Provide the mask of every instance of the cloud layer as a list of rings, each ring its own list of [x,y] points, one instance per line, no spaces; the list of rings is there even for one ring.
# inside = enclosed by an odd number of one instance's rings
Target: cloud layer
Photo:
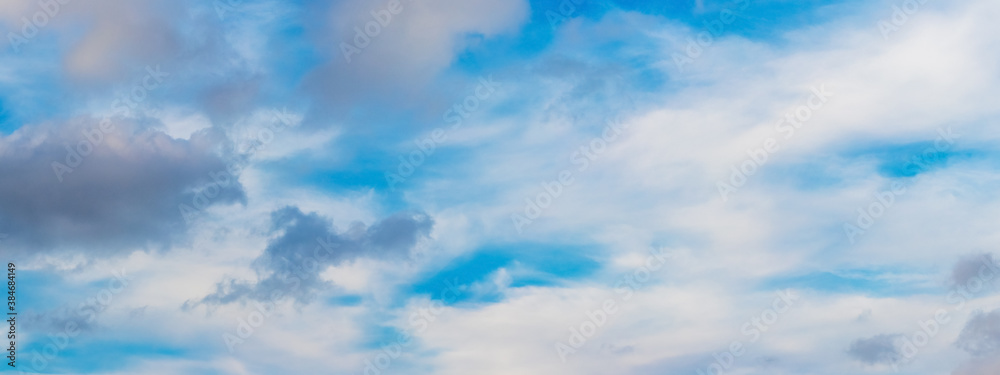
[[[0,262],[16,262],[26,325],[19,357],[26,373],[187,374],[191,373],[626,374],[697,373],[994,375],[997,371],[1000,269],[997,264],[1000,170],[997,98],[1000,94],[1000,5],[991,0],[952,2],[826,0],[798,3],[779,0],[659,2],[604,0],[124,1],[17,0],[0,3],[0,128]],[[84,327],[62,348],[46,348],[69,322]],[[118,270],[127,270],[129,285],[108,289]]]

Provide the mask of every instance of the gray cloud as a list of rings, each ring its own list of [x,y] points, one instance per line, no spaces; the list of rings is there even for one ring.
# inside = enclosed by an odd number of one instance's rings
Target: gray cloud
[[[182,19],[183,9],[177,2],[158,1],[138,2],[115,0],[104,0],[97,4],[78,8],[80,14],[72,14],[73,18],[93,21],[89,29],[70,50],[64,62],[64,67],[71,77],[87,81],[95,79],[104,80],[121,78],[129,65],[147,64],[175,56],[181,49],[181,34],[177,27],[171,24],[171,19]],[[73,12],[75,7],[67,7],[67,12]]]
[[[454,79],[442,75],[460,53],[476,43],[479,38],[490,38],[514,32],[530,17],[530,3],[523,0],[448,0],[436,2],[401,1],[401,10],[373,37],[357,33],[373,20],[371,14],[384,10],[385,2],[365,0],[307,4],[303,8],[311,15],[305,25],[315,49],[325,60],[309,73],[302,86],[304,93],[325,105],[315,107],[309,118],[327,119],[333,114],[338,116],[359,111],[358,107],[371,107],[377,115],[396,109],[418,112],[425,108],[439,108],[428,121],[440,122],[440,113],[456,99],[468,95],[469,83],[465,78]],[[366,128],[379,124],[365,123]]]
[[[954,266],[949,280],[953,287],[963,286],[967,286],[971,280],[978,278],[984,283],[1000,275],[994,275],[990,265],[993,265],[993,268],[997,267],[997,261],[990,252],[982,254],[968,257],[961,260]]]
[[[169,110],[183,108],[201,111],[217,126],[232,125],[261,102],[261,92],[278,93],[287,82],[271,79],[271,65],[287,60],[287,51],[276,52],[272,58],[265,59],[258,57],[258,51],[270,50],[280,42],[266,32],[285,24],[260,20],[257,15],[277,13],[268,6],[246,0],[231,11],[225,22],[217,13],[216,2],[185,0],[150,0],[146,1],[92,0],[83,5],[73,2],[63,5],[56,16],[32,39],[4,62],[5,71],[21,73],[14,79],[11,73],[0,74],[0,90],[16,90],[18,95],[4,97],[5,105],[16,110],[11,113],[28,121],[50,118],[55,114],[88,112],[97,104],[107,104],[129,92],[142,81],[149,65],[169,74],[160,88],[150,93],[145,105]],[[37,1],[29,1],[16,6],[0,6],[0,28],[6,26],[18,33],[21,29],[21,18],[41,11]],[[283,106],[300,101],[293,98],[270,96],[270,106]],[[8,38],[4,37],[0,43],[0,51],[8,52]],[[246,43],[269,43],[245,49]],[[50,55],[50,50],[60,50],[58,55]]]
[[[114,128],[108,132],[101,132],[97,120],[77,119],[61,125],[48,124],[23,128],[8,137],[0,138],[0,231],[9,234],[6,245],[23,255],[56,250],[86,251],[91,254],[109,255],[142,248],[163,248],[184,237],[187,228],[178,205],[192,203],[193,197],[210,183],[210,173],[225,170],[226,164],[214,149],[217,143],[207,130],[194,134],[190,140],[174,139],[159,131],[149,122],[112,121]],[[245,202],[243,187],[236,183],[221,189],[207,205]],[[74,156],[69,149],[85,151],[86,155]],[[94,141],[87,140],[86,131]]]
[[[956,343],[957,346],[969,353],[978,356],[985,356],[1000,353],[1000,309],[987,313],[979,313],[969,320],[959,337]]]
[[[852,357],[857,360],[870,365],[881,364],[890,364],[899,360],[901,356],[898,340],[903,336],[899,334],[881,334],[868,338],[855,340],[851,345],[847,352]]]
[[[228,280],[218,283],[216,292],[199,301],[211,305],[225,304],[248,299],[263,301],[274,299],[277,291],[282,297],[289,296],[301,302],[309,302],[318,291],[326,287],[327,283],[320,278],[320,273],[329,266],[360,257],[400,258],[409,253],[419,239],[428,235],[433,225],[432,219],[427,214],[406,212],[394,214],[379,221],[368,227],[361,223],[354,223],[344,232],[336,233],[330,220],[315,213],[304,213],[297,207],[286,207],[271,213],[272,231],[282,233],[270,242],[262,255],[253,262],[253,267],[258,276],[258,282]]]

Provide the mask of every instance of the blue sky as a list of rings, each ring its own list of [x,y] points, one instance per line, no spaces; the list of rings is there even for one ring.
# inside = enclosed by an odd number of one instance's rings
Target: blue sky
[[[1000,80],[1000,8],[995,1],[590,0],[126,1],[9,0],[0,8],[0,258],[18,264],[18,367],[0,366],[0,372],[54,374],[654,374],[994,374],[1000,370],[1000,304],[996,222],[1000,220],[997,85]]]

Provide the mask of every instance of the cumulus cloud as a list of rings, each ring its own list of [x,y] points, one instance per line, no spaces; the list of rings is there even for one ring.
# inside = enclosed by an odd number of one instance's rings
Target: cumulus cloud
[[[92,26],[69,52],[64,63],[67,71],[74,76],[86,79],[102,79],[113,78],[121,72],[126,65],[137,63],[148,63],[174,56],[181,47],[179,30],[168,21],[183,14],[177,2],[154,1],[150,2],[139,2],[115,0],[105,0],[97,4],[88,4],[84,7],[71,7],[82,11],[80,18],[92,20]]]
[[[189,28],[211,18],[194,16],[204,12],[192,12],[190,8],[185,9],[186,1],[171,1],[157,0],[140,2],[117,0],[99,0],[84,2],[14,0],[0,6],[0,20],[12,30],[15,36],[5,35],[5,39],[12,49],[19,51],[28,50],[41,39],[55,39],[67,42],[62,64],[68,77],[84,82],[121,78],[129,66],[150,64],[168,59],[173,59],[186,48],[199,44],[188,32]],[[24,19],[32,23],[26,29]]]
[[[901,358],[901,354],[898,341],[903,335],[898,334],[881,334],[868,338],[858,339],[853,342],[848,350],[848,354],[855,359],[862,362],[870,365],[883,364],[890,364],[896,362]]]
[[[274,300],[276,292],[283,296],[290,296],[301,302],[309,302],[316,293],[329,284],[319,276],[327,267],[361,257],[392,259],[407,255],[420,239],[428,235],[433,225],[432,219],[427,214],[407,212],[396,213],[380,220],[370,226],[355,222],[345,231],[337,233],[330,220],[315,213],[304,213],[297,207],[290,206],[271,212],[272,231],[280,233],[252,264],[259,278],[256,282],[229,280],[218,283],[216,292],[202,299],[202,303],[218,305],[246,299],[263,300]]]
[[[51,124],[24,128],[0,141],[0,209],[0,230],[9,234],[8,245],[19,252],[33,254],[56,250],[84,250],[93,255],[111,255],[140,248],[162,248],[183,237],[187,227],[179,205],[191,205],[196,194],[210,184],[210,174],[226,170],[226,163],[215,150],[216,142],[208,131],[196,133],[188,140],[175,139],[159,131],[148,121],[109,120],[110,131],[102,131],[98,121],[91,119],[77,119],[64,124]],[[245,195],[241,185],[235,182],[220,188],[214,199],[208,200],[206,206],[244,202]]]
[[[329,105],[339,108],[349,108],[361,99],[397,108],[403,98],[407,103],[427,96],[428,84],[453,63],[454,58],[471,44],[469,37],[487,38],[515,31],[527,20],[530,11],[528,2],[521,0],[463,0],[401,1],[401,9],[376,33],[364,34],[366,25],[376,21],[371,14],[384,14],[387,2],[379,1],[340,2],[334,6],[321,11],[326,16],[317,20],[313,27],[318,34],[317,43],[327,54],[329,61],[314,71],[307,84],[307,90],[325,101]]]

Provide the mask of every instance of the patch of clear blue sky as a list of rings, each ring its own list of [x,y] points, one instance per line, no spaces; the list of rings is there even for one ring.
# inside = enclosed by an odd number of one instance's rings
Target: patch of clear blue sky
[[[3,97],[0,97],[0,134],[9,133],[16,129],[15,125],[18,124],[11,117],[12,113],[9,108],[5,105],[5,101]]]
[[[558,285],[564,281],[581,279],[589,276],[601,269],[601,258],[595,248],[585,246],[556,244],[514,243],[485,247],[453,260],[442,269],[428,273],[410,287],[410,295],[427,295],[431,298],[452,304],[467,302],[498,302],[501,296],[495,294],[477,295],[468,288],[477,283],[488,281],[488,277],[502,268],[507,268],[512,279],[509,287],[544,286]],[[453,300],[443,300],[441,296],[450,283],[462,287],[457,298]]]

